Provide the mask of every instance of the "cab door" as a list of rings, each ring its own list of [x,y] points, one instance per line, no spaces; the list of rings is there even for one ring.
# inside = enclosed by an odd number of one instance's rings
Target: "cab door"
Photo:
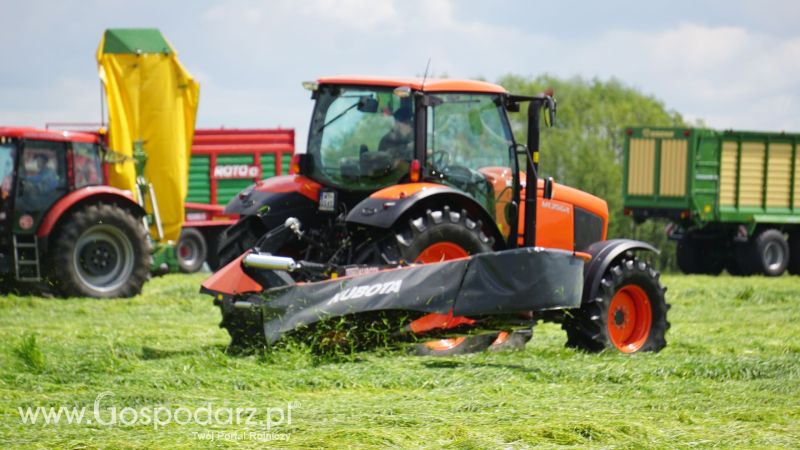
[[[38,226],[41,219],[54,203],[68,192],[67,174],[65,161],[66,155],[66,143],[59,142],[32,140],[24,140],[22,144],[17,164],[17,182],[15,196],[14,231],[24,233],[32,233]]]

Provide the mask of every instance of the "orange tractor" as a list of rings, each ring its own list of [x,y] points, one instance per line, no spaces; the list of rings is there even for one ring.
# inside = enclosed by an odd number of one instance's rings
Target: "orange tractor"
[[[291,329],[332,317],[401,310],[409,314],[403,327],[424,343],[415,347],[425,354],[451,354],[526,344],[536,320],[560,321],[568,336],[567,345],[593,351],[614,347],[622,352],[657,351],[665,346],[667,305],[657,271],[634,253],[658,250],[646,243],[622,239],[606,240],[608,208],[605,200],[538,176],[539,139],[542,117],[552,125],[557,107],[551,95],[523,96],[509,94],[503,87],[486,82],[445,79],[335,77],[304,83],[316,102],[310,126],[307,152],[293,155],[292,175],[268,178],[242,191],[228,205],[224,213],[242,217],[221,236],[219,254],[223,268],[203,284],[203,291],[214,295],[234,345],[273,342]],[[528,146],[515,142],[507,114],[528,105]],[[529,186],[536,186],[536,195],[526,195]]]

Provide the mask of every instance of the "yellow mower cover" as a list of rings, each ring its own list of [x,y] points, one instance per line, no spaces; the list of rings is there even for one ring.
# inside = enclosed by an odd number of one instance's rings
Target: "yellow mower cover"
[[[101,79],[105,89],[109,116],[108,143],[110,149],[127,157],[126,161],[110,166],[109,181],[112,186],[132,191],[136,195],[136,171],[133,157],[134,143],[139,142],[147,158],[143,176],[153,184],[163,227],[165,240],[178,240],[184,217],[184,200],[187,194],[188,168],[199,96],[199,85],[178,61],[176,52],[157,29],[108,29],[101,40],[96,55]]]

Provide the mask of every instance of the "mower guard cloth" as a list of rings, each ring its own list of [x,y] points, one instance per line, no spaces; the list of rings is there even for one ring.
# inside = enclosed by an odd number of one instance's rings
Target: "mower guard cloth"
[[[326,319],[347,315],[376,311],[406,311],[447,314],[451,312],[457,316],[484,316],[579,307],[583,288],[583,260],[567,251],[537,248],[524,248],[476,255],[467,258],[387,270],[365,275],[288,286],[267,290],[260,295],[250,295],[242,302],[228,296],[223,302],[223,310],[246,303],[256,315],[260,311],[267,343],[272,344],[288,331]]]

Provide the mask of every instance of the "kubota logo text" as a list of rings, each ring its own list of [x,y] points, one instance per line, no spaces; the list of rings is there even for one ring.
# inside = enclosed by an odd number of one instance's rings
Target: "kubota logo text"
[[[234,165],[218,165],[214,168],[213,177],[219,179],[242,179],[261,178],[261,168],[255,165],[239,164]]]
[[[328,304],[334,304],[343,301],[357,299],[359,298],[392,293],[399,293],[402,284],[402,280],[398,280],[389,282],[363,286],[356,286],[348,288],[336,294],[332,299],[328,301]]]

